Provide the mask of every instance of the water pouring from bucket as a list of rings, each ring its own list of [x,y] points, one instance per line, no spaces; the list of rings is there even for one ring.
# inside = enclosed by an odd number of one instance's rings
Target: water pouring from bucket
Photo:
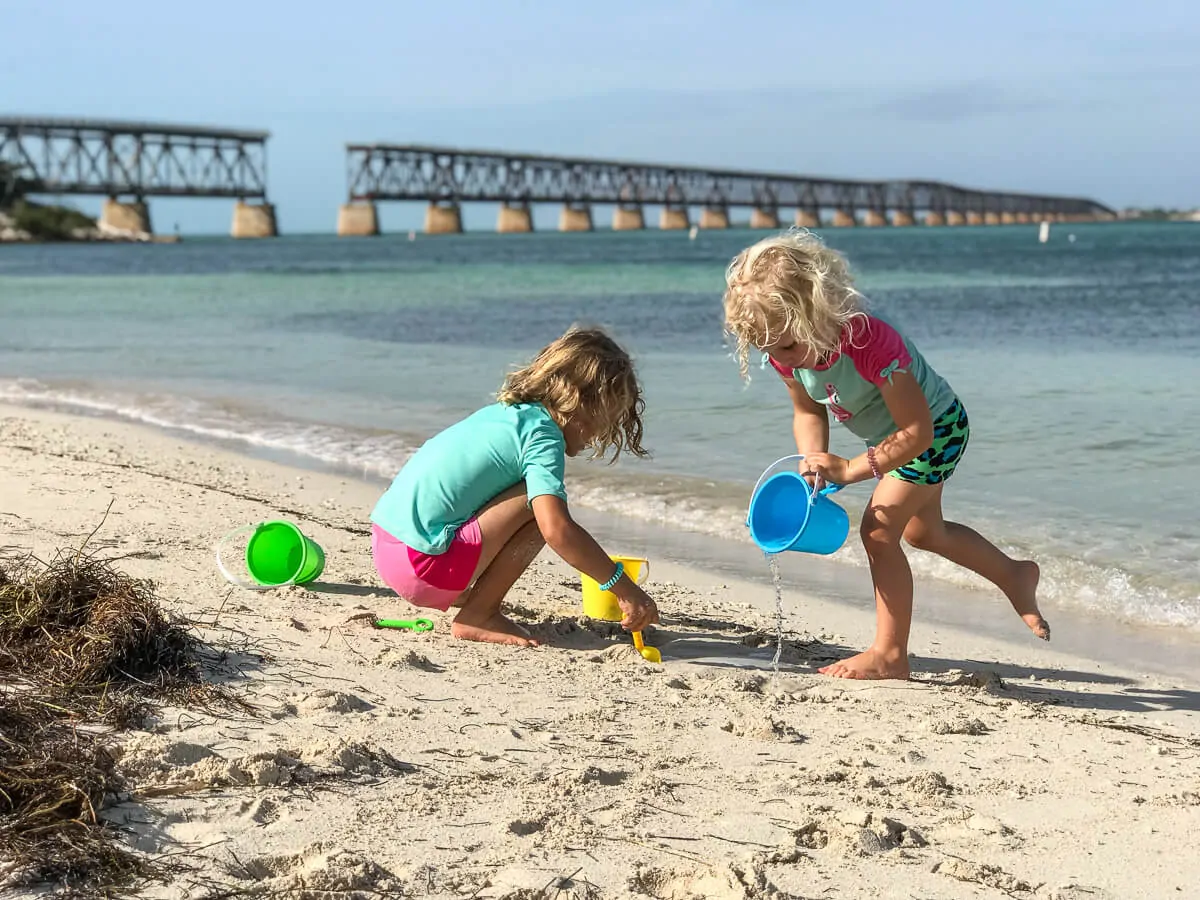
[[[322,574],[325,563],[324,551],[316,542],[304,535],[296,525],[283,519],[239,527],[230,532],[218,542],[215,549],[217,565],[223,576],[231,583],[250,590],[263,590],[312,582]],[[234,538],[246,533],[251,533],[244,552],[244,566],[251,580],[246,580],[227,569],[222,552]]]
[[[771,555],[790,550],[825,555],[832,554],[844,544],[849,531],[849,516],[840,505],[829,499],[830,495],[841,489],[842,485],[830,484],[816,491],[799,472],[796,463],[804,459],[803,455],[796,454],[779,459],[762,473],[752,493],[747,518],[752,538],[764,553]],[[779,468],[786,463],[792,463],[786,468]]]

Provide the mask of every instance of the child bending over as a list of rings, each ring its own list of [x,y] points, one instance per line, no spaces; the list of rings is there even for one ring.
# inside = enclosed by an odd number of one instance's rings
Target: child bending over
[[[461,639],[527,646],[538,644],[523,628],[500,613],[501,601],[545,544],[565,561],[615,593],[624,614],[621,625],[637,631],[659,620],[655,603],[612,561],[593,537],[570,516],[564,482],[565,459],[589,447],[596,458],[625,451],[644,457],[641,390],[629,355],[601,330],[574,328],[544,348],[529,365],[509,375],[495,402],[429,439],[406,463],[372,512],[372,551],[378,574],[397,594],[414,605],[442,610],[459,607],[450,634]]]
[[[986,578],[1002,590],[1028,627],[1039,637],[1049,641],[1050,631],[1035,602],[1040,570],[1035,562],[1013,560],[968,526],[943,519],[942,497],[945,484],[962,458],[969,436],[967,411],[947,382],[929,365],[911,341],[880,317],[867,312],[843,258],[807,231],[793,231],[761,241],[738,255],[728,267],[724,300],[726,329],[734,337],[744,378],[752,347],[765,352],[782,378],[793,403],[793,434],[809,475],[841,485],[874,479],[876,485],[859,528],[875,588],[877,625],[874,643],[864,652],[820,669],[827,675],[863,679],[908,678],[908,641],[912,615],[913,580],[901,542],[939,555]],[[867,444],[864,452],[850,459],[828,453],[829,413]]]

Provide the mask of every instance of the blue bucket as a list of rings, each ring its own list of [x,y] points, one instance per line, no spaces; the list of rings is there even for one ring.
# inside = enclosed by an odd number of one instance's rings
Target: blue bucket
[[[805,478],[795,471],[782,471],[766,477],[781,462],[804,457],[794,456],[785,458],[772,465],[759,480],[751,499],[747,521],[753,540],[765,553],[774,554],[789,550],[825,555],[832,554],[844,544],[849,532],[849,517],[845,510],[827,496],[841,489],[841,485],[829,485],[815,494]]]

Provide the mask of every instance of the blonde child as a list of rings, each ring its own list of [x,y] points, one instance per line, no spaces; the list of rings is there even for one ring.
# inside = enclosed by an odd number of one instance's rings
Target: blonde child
[[[800,230],[765,239],[737,255],[727,270],[724,301],[726,330],[735,340],[743,378],[752,348],[765,352],[783,380],[793,403],[793,434],[810,476],[843,485],[873,479],[877,483],[859,528],[875,587],[877,623],[875,640],[867,651],[820,669],[827,675],[860,679],[907,678],[913,587],[911,570],[899,542],[933,552],[988,579],[1004,592],[1016,611],[1036,636],[1049,641],[1050,631],[1036,604],[1039,569],[1035,562],[1013,560],[971,528],[942,518],[943,487],[960,461],[970,435],[966,410],[946,381],[933,370],[911,342],[880,317],[868,313],[843,258],[810,233]],[[867,443],[866,451],[850,459],[828,453],[829,413]]]
[[[630,356],[601,330],[574,328],[544,348],[529,365],[509,374],[495,402],[429,439],[404,466],[372,512],[372,551],[379,575],[396,593],[414,605],[442,610],[460,606],[450,633],[460,639],[526,646],[538,644],[524,629],[500,613],[501,602],[544,545],[618,596],[625,629],[641,630],[658,619],[656,605],[570,516],[564,482],[565,458],[590,447],[596,457],[627,451],[641,457],[644,403]]]

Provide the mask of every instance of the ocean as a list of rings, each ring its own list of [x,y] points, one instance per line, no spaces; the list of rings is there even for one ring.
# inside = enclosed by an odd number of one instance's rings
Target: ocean
[[[646,527],[748,544],[744,508],[759,473],[792,451],[789,400],[775,373],[756,369],[744,384],[721,334],[723,269],[734,254],[764,233],[743,231],[647,232],[356,238],[300,236],[257,242],[197,237],[176,245],[13,245],[0,247],[0,400],[122,418],[386,483],[428,435],[491,400],[506,372],[574,322],[603,324],[634,353],[646,389],[648,461],[573,462],[568,485],[573,505],[638,521]],[[1044,610],[1067,607],[1114,619],[1200,632],[1200,628],[1200,224],[1055,224],[1045,245],[1037,241],[1037,226],[825,230],[826,241],[847,255],[872,306],[905,329],[965,403],[973,423],[970,448],[946,491],[945,512],[1042,566]],[[931,555],[912,553],[916,575],[978,588],[982,581]],[[834,562],[863,568],[866,560],[853,534]],[[855,519],[868,498],[868,484],[838,494]],[[852,454],[861,446],[834,424],[832,450]]]

